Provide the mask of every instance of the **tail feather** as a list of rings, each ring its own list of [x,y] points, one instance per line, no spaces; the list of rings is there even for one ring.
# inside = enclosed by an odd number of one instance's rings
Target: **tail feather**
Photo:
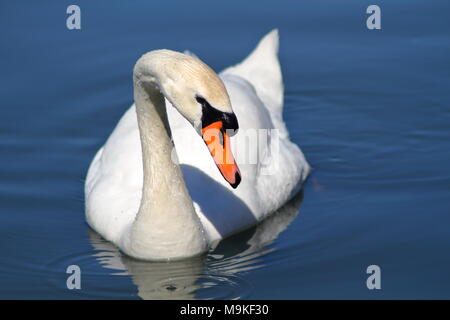
[[[283,103],[283,84],[281,70],[278,58],[279,38],[278,30],[274,29],[263,37],[249,56],[240,63],[234,66],[230,67],[223,71],[223,74],[234,74],[242,77],[251,83],[255,88],[258,95],[269,108],[277,109],[281,110]]]
[[[249,56],[240,63],[224,70],[221,74],[230,74],[239,76],[250,82],[254,87],[258,95],[271,114],[274,125],[283,131],[286,131],[282,119],[283,98],[284,92],[281,69],[278,57],[279,39],[278,29],[274,29],[264,36],[259,42],[255,49],[251,52]]]

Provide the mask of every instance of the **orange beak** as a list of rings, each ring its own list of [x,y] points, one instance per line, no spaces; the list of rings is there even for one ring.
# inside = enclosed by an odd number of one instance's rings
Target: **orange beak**
[[[206,144],[219,170],[226,181],[234,188],[238,186],[241,180],[241,176],[240,171],[236,163],[231,151],[230,138],[223,128],[223,124],[222,121],[217,121],[205,127],[201,131],[202,137]]]

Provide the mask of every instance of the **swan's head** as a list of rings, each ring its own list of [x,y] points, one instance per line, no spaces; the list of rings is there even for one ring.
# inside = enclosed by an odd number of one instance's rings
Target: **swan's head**
[[[241,180],[241,175],[231,152],[230,137],[238,131],[238,122],[232,108],[229,96],[222,81],[212,69],[197,58],[181,53],[168,50],[156,50],[148,53],[141,58],[145,63],[136,63],[135,73],[149,78],[178,111],[181,115],[189,121],[204,140],[218,168],[225,179],[233,188],[237,187]]]

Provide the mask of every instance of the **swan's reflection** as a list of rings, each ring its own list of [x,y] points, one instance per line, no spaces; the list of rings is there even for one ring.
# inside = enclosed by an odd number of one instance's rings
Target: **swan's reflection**
[[[133,259],[124,255],[113,245],[102,238],[96,233],[89,229],[89,239],[96,252],[94,256],[104,268],[110,269],[116,275],[129,275],[138,289],[138,295],[144,299],[185,299],[208,298],[222,298],[226,299],[242,297],[246,284],[239,276],[239,273],[259,268],[264,266],[261,257],[277,249],[270,245],[277,237],[292,221],[297,216],[304,193],[300,193],[275,213],[255,227],[225,239],[216,245],[207,255],[179,261],[169,262],[146,262]]]

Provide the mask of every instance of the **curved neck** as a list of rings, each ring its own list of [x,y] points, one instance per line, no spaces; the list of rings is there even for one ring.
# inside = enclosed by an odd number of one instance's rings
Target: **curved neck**
[[[202,225],[194,209],[192,200],[189,194],[180,168],[176,161],[177,157],[171,138],[171,134],[166,111],[164,97],[159,90],[155,80],[139,73],[138,65],[146,62],[140,59],[134,72],[134,96],[142,149],[143,171],[143,187],[140,208],[132,227],[127,247],[128,254],[139,258],[158,259],[178,258],[206,251],[206,242],[204,237]]]
[[[141,208],[138,217],[145,215],[150,210],[142,210],[144,206],[151,206],[153,212],[159,211],[161,207],[158,202],[164,201],[165,208],[175,202],[183,201],[184,206],[192,207],[192,201],[188,193],[180,168],[176,162],[172,160],[173,156],[176,160],[176,153],[171,138],[171,134],[166,111],[164,97],[153,85],[142,83],[135,83],[134,93],[141,144],[143,161],[143,192],[141,202]],[[170,199],[174,190],[179,196],[174,199]]]

